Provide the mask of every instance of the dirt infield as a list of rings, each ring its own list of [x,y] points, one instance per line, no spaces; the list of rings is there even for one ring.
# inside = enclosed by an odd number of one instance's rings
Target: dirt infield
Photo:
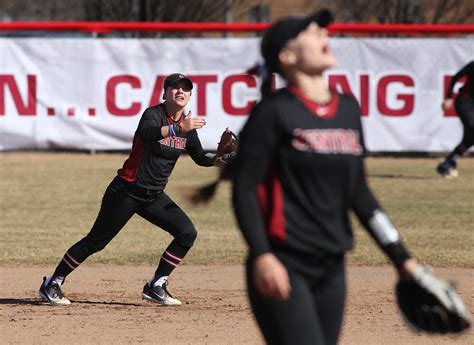
[[[52,307],[38,301],[35,295],[43,274],[49,273],[51,267],[34,266],[30,267],[11,266],[0,268],[1,279],[0,288],[0,343],[134,343],[175,344],[263,344],[262,339],[253,321],[244,290],[243,270],[242,266],[201,266],[183,265],[174,273],[169,290],[185,304],[179,307],[162,307],[140,300],[140,294],[144,282],[155,268],[149,266],[127,266],[85,265],[71,275],[64,287],[64,291],[74,304],[67,307]],[[395,306],[392,292],[395,275],[391,267],[360,267],[350,266],[348,270],[348,300],[341,344],[474,344],[473,331],[457,337],[421,336],[409,332],[402,323]],[[440,277],[452,279],[470,310],[474,310],[474,275],[472,269],[440,268],[435,270]]]

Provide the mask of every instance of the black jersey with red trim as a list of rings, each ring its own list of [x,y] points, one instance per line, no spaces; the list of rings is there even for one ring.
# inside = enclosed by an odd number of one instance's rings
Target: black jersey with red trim
[[[466,77],[466,81],[459,91],[459,94],[462,95],[466,94],[474,98],[474,61],[471,61],[453,76],[453,77],[448,88],[448,92],[447,97],[452,98],[455,85],[457,81],[463,77]]]
[[[196,130],[185,133],[180,133],[174,136],[163,138],[161,131],[161,127],[181,122],[183,118],[175,121],[166,114],[166,109],[164,103],[154,106],[146,109],[141,118],[137,129],[134,136],[132,150],[129,157],[124,163],[122,168],[118,170],[118,175],[122,178],[130,182],[134,182],[141,187],[152,190],[164,190],[170,175],[178,159],[185,150],[197,164],[203,166],[212,166],[214,163],[214,154],[207,152],[203,149]]]
[[[363,158],[365,150],[358,102],[352,97],[332,92],[331,101],[325,105],[319,105],[304,97],[295,87],[280,90],[258,104],[253,110],[240,135],[233,187],[233,199],[235,214],[241,230],[250,248],[250,255],[256,256],[277,247],[282,247],[302,253],[313,254],[319,253],[340,254],[353,247],[353,235],[348,212],[351,208],[365,225],[375,209],[381,208],[366,184]]]

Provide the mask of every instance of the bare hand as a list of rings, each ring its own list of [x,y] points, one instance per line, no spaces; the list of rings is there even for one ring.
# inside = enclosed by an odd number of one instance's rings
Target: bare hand
[[[283,265],[273,253],[266,253],[257,257],[254,263],[254,277],[256,289],[263,295],[280,300],[285,300],[289,298],[291,287],[287,269]]]
[[[206,124],[204,117],[195,117],[191,116],[191,111],[189,111],[187,115],[186,114],[181,124],[181,128],[183,132],[188,132],[195,129],[199,129],[205,126]]]
[[[446,111],[452,110],[454,105],[454,100],[452,98],[448,98],[446,99],[445,99],[442,105],[443,110]]]
[[[400,277],[413,276],[415,272],[420,265],[415,259],[411,258],[410,258],[403,263],[401,267],[398,268],[398,273]]]

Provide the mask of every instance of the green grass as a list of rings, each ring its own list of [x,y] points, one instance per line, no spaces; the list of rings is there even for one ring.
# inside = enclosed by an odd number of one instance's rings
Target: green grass
[[[51,153],[1,153],[0,161],[0,264],[56,264],[69,247],[87,233],[95,219],[103,192],[126,156],[121,154],[100,154],[96,155]],[[438,159],[368,158],[367,163],[369,182],[378,198],[398,228],[413,254],[422,261],[434,266],[474,267],[474,158],[463,158],[460,162],[460,177],[452,180],[441,180],[434,172]],[[179,190],[184,187],[201,185],[215,177],[216,169],[198,167],[189,159],[185,158],[180,160],[170,180],[167,190],[168,194],[186,211],[197,227],[199,235],[195,245],[184,261],[191,264],[233,264],[242,262],[247,250],[233,218],[230,202],[230,183],[223,183],[219,188],[216,199],[208,206],[195,207],[186,201]],[[172,237],[138,217],[134,217],[106,249],[90,258],[87,262],[119,264],[155,264]],[[354,219],[357,247],[349,256],[349,263],[369,265],[383,264],[387,261]]]

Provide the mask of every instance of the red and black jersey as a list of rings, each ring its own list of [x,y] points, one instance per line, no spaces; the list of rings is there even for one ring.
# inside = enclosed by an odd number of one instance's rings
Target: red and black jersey
[[[203,149],[196,130],[185,133],[180,133],[174,136],[163,138],[161,131],[161,127],[181,122],[183,118],[175,122],[166,113],[166,109],[164,103],[154,106],[146,109],[141,118],[137,129],[134,136],[132,150],[129,157],[124,163],[122,168],[118,170],[118,175],[122,178],[130,182],[136,182],[138,186],[148,189],[160,191],[164,189],[177,160],[185,150],[197,164],[203,166],[212,166],[214,163],[214,154],[208,153]]]
[[[474,98],[474,61],[471,61],[453,76],[453,77],[448,88],[448,92],[447,97],[452,99],[453,94],[453,90],[455,85],[457,81],[465,76],[466,80],[463,86],[459,91],[460,95],[466,94]]]
[[[364,143],[358,102],[352,97],[334,92],[328,104],[322,105],[308,100],[295,86],[280,90],[258,104],[253,110],[240,135],[233,189],[233,202],[238,223],[250,248],[250,254],[255,257],[277,246],[303,253],[319,253],[339,254],[353,248],[353,235],[348,212],[352,208],[364,225],[380,206],[367,186],[364,168]]]

